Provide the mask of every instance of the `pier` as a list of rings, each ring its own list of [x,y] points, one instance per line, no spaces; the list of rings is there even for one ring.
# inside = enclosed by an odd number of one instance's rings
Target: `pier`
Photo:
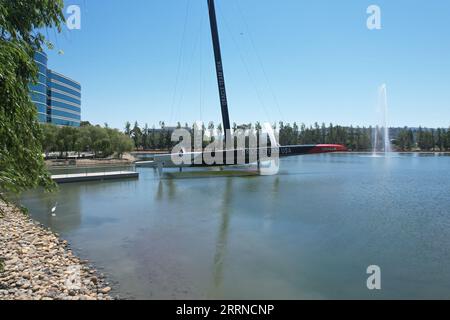
[[[132,171],[113,171],[109,172],[101,172],[83,173],[65,174],[51,175],[52,180],[58,183],[68,183],[90,181],[115,180],[118,179],[135,179],[139,177],[139,173]]]
[[[149,161],[138,161],[134,163],[136,167],[155,167],[158,165],[154,162],[156,161],[151,160]]]

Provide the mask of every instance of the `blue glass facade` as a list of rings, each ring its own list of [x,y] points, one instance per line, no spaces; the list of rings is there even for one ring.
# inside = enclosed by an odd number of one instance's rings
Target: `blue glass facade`
[[[35,61],[37,65],[38,69],[38,83],[34,84],[30,84],[30,94],[32,102],[34,103],[37,109],[38,113],[39,122],[47,122],[47,55],[44,53],[36,52],[35,57]]]
[[[81,87],[79,83],[63,75],[51,70],[47,70],[47,95],[48,115],[50,119],[50,122],[56,125],[75,126],[79,126],[81,119]]]
[[[80,126],[81,116],[81,85],[77,82],[61,74],[47,68],[47,54],[38,52],[35,55],[35,61],[39,70],[38,79],[38,83],[34,84],[30,84],[30,94],[32,102],[36,105],[39,122],[44,123],[51,123],[62,126]]]

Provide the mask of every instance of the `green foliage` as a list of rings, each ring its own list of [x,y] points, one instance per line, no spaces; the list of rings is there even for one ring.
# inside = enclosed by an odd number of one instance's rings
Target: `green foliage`
[[[323,122],[320,126],[317,122],[312,126],[307,127],[304,123],[299,126],[295,121],[293,124],[280,122],[273,125],[274,129],[279,129],[279,141],[281,145],[310,144],[338,144],[345,145],[350,151],[371,151],[373,148],[373,141],[378,140],[377,150],[382,150],[384,142],[383,132],[382,128],[376,127],[347,127],[330,124],[328,126]],[[413,129],[405,127],[406,128],[390,128],[391,136],[394,140],[394,146],[400,151],[410,151],[418,148],[423,151],[443,151],[450,150],[450,130],[442,129]],[[153,126],[150,130],[147,124],[141,130],[136,122],[132,130],[129,121],[125,127],[125,135],[129,129],[129,134],[133,139],[135,149],[153,150],[170,150],[174,144],[171,140],[171,134],[173,129],[182,127],[179,122],[175,128],[167,128],[164,121],[160,121],[158,130]],[[254,134],[262,129],[261,123],[257,122],[253,125],[251,124],[238,125],[234,122],[233,127],[234,130],[240,129],[253,130]],[[209,130],[209,136],[212,136],[215,128],[214,123],[210,122],[207,128],[203,127],[204,132]],[[222,134],[222,124],[217,125],[217,131]],[[190,127],[199,129],[195,123]],[[188,124],[185,124],[185,128],[189,128]]]
[[[129,136],[131,135],[131,126],[130,122],[126,122],[125,127],[125,133],[128,137]]]
[[[128,136],[115,129],[105,128],[98,126],[85,125],[77,128],[73,127],[59,127],[49,124],[42,124],[43,137],[42,144],[46,153],[53,152],[60,152],[61,158],[66,153],[70,151],[74,151],[79,153],[84,152],[93,152],[96,157],[108,157],[114,154],[120,158],[126,152],[132,151],[134,147],[133,140]]]
[[[450,151],[450,129],[441,128],[433,129],[427,129],[420,127],[418,129],[414,129],[405,127],[397,131],[395,135],[396,139],[395,139],[394,143],[400,151],[426,151],[441,152]]]
[[[131,131],[131,136],[134,141],[136,148],[140,148],[142,145],[143,136],[142,131],[139,126],[137,121],[136,121],[132,130]]]
[[[20,211],[23,215],[27,216],[29,215],[29,211],[28,208],[27,208],[23,206],[19,205],[18,207]]]
[[[115,137],[114,135],[114,139],[112,139],[113,143],[113,148],[117,153],[118,157],[121,158],[124,153],[127,152],[132,151],[134,147],[133,143],[129,138],[129,137],[123,135],[118,132],[114,131]]]
[[[87,126],[91,126],[91,123],[88,121],[81,121],[80,124],[81,127]]]
[[[16,193],[39,186],[51,189],[55,186],[52,182],[44,164],[40,142],[42,133],[37,120],[37,112],[29,97],[29,82],[37,82],[37,68],[34,62],[34,52],[42,50],[43,45],[49,45],[40,30],[54,27],[59,30],[64,19],[62,11],[63,5],[63,0],[20,0],[10,1],[0,0],[0,146],[0,199],[5,200],[4,192]]]
[[[406,127],[399,131],[397,138],[395,142],[396,146],[398,147],[400,151],[411,151],[414,145],[414,135],[412,130]]]

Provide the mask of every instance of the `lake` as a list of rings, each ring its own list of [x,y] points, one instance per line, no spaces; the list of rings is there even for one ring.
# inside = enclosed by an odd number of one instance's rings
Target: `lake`
[[[157,299],[313,299],[450,298],[450,157],[413,154],[395,155],[389,158],[376,158],[361,154],[330,154],[281,159],[281,172],[275,176],[233,177],[213,176],[181,179],[167,178],[160,179],[152,168],[138,168],[139,180],[77,183],[61,185],[59,192],[50,195],[36,190],[22,196],[22,204],[28,207],[32,216],[70,242],[75,253],[93,263],[113,283],[114,293],[122,298]],[[370,264],[381,267],[381,290],[367,290],[367,268]],[[55,218],[49,212],[57,201],[58,205]]]

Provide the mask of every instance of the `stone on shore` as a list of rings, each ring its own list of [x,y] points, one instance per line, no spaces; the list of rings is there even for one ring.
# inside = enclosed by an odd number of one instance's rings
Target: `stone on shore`
[[[66,240],[60,240],[58,236],[32,220],[15,207],[4,203],[0,202],[0,247],[0,300],[112,300],[108,294],[112,289],[105,284],[102,277],[93,269],[88,266],[88,262],[73,255]]]

